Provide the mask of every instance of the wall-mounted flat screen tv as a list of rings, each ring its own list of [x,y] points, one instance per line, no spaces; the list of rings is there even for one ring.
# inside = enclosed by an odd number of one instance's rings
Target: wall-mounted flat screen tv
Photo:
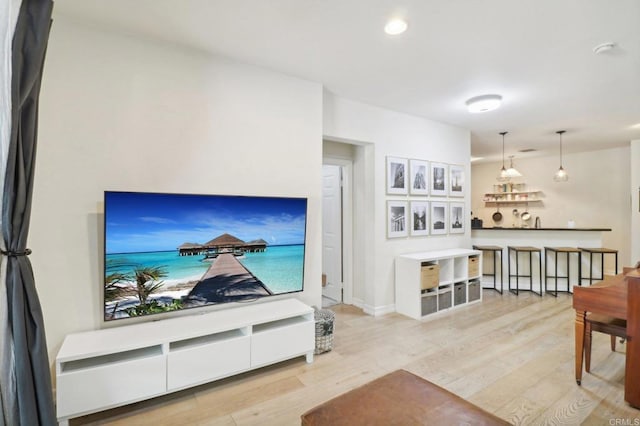
[[[303,291],[307,201],[303,198],[177,194],[106,191],[104,198],[105,248],[104,271],[104,320],[108,321],[233,302],[250,301],[260,298]]]

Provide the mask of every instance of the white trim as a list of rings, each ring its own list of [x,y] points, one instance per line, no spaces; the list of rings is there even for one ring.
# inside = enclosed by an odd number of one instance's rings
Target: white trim
[[[364,310],[364,302],[362,299],[358,298],[353,298],[352,301],[352,305],[356,307]]]
[[[374,316],[380,316],[395,312],[395,304],[388,305],[376,307],[369,305],[364,305],[362,308],[365,313]]]

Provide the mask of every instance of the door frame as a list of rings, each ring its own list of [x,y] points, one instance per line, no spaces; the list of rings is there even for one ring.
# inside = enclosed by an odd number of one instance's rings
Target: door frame
[[[342,303],[351,305],[353,302],[353,161],[345,159],[332,157],[323,157],[323,165],[333,165],[342,167],[342,181],[341,185],[342,199],[342,258],[343,286]]]

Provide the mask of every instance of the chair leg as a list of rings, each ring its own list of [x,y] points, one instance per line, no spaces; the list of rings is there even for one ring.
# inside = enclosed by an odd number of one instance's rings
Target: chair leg
[[[585,326],[584,350],[585,368],[586,373],[590,372],[591,350],[591,343],[592,331],[590,325],[587,323]]]
[[[615,352],[616,342],[616,336],[612,335],[611,335],[611,350]]]

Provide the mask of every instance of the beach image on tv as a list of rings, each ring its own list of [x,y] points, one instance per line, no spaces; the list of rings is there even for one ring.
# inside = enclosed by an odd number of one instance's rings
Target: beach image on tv
[[[105,244],[104,317],[106,321],[210,305],[251,300],[268,296],[303,291],[303,283],[307,200],[303,198],[290,198],[115,192],[105,192]]]

